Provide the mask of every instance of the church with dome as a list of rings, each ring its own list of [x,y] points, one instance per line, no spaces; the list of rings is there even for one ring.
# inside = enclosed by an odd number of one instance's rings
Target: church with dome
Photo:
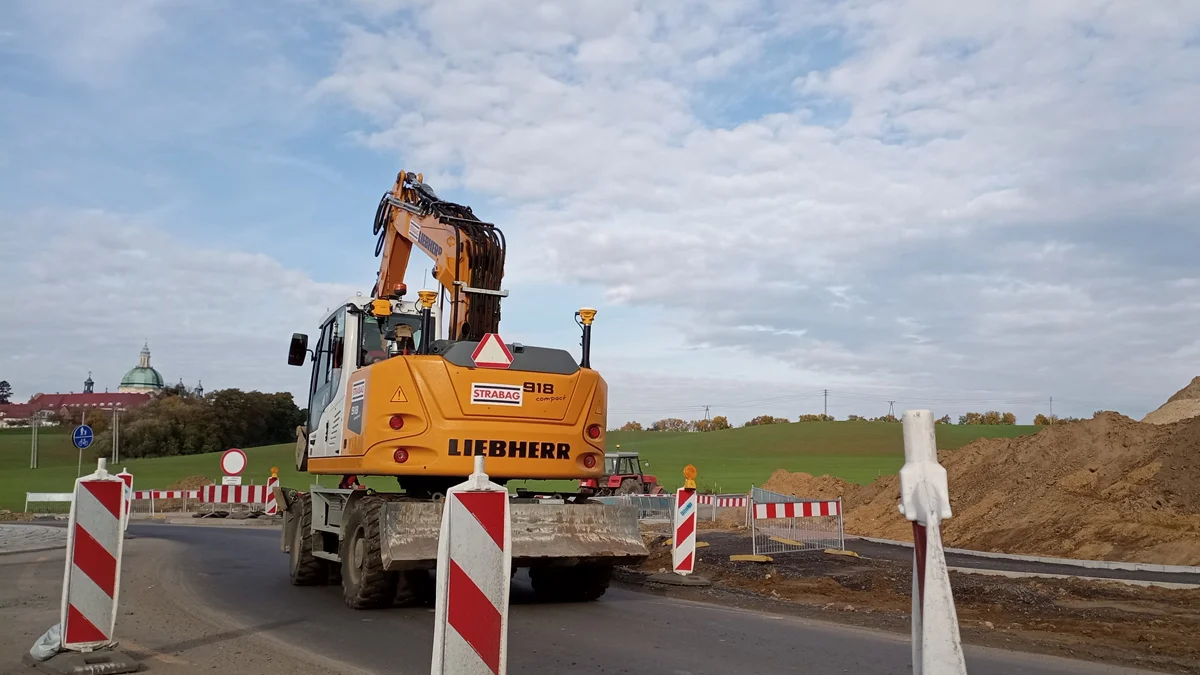
[[[152,394],[156,393],[164,388],[164,380],[162,376],[150,363],[151,354],[147,343],[145,343],[140,353],[138,365],[127,372],[123,377],[118,388],[118,393],[147,393]]]
[[[43,412],[56,412],[65,417],[72,417],[77,413],[93,410],[104,411],[118,410],[123,411],[144,405],[166,389],[164,378],[160,372],[151,365],[151,355],[147,342],[140,352],[138,365],[125,373],[120,382],[117,392],[110,393],[107,389],[102,393],[95,392],[95,384],[90,372],[83,384],[83,393],[35,393],[26,404],[0,404],[0,428],[14,426],[27,426],[36,414]],[[189,392],[197,396],[203,396],[203,386],[199,384]],[[178,386],[183,387],[182,378]]]

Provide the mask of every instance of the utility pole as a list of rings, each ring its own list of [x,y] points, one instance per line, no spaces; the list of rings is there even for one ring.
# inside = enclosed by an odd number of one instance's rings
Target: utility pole
[[[889,402],[889,412],[888,414],[889,418],[894,417],[894,403],[897,401],[892,400],[887,402]]]
[[[705,405],[705,421],[709,420],[709,410],[710,406],[709,405]]]
[[[823,416],[827,418],[828,416],[828,389],[824,389],[824,403]]]
[[[1049,396],[1049,422],[1052,426],[1054,420],[1053,411],[1053,396]]]
[[[30,469],[37,469],[37,458],[38,440],[37,436],[38,432],[38,420],[37,411],[34,411],[31,420],[32,443]]]

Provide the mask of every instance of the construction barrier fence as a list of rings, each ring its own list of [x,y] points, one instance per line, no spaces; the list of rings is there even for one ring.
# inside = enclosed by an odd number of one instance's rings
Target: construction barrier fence
[[[698,502],[701,506],[700,513],[707,515],[710,521],[716,521],[719,509],[739,508],[745,511],[749,502],[749,497],[745,494],[726,494],[702,494],[697,496]]]
[[[632,505],[637,507],[639,512],[639,520],[650,522],[672,522],[672,516],[674,509],[674,494],[628,494],[597,497],[592,497],[591,501],[614,505]]]
[[[277,510],[268,486],[264,485],[236,486],[222,486],[213,485],[191,490],[131,490],[130,512],[134,514],[151,515],[166,513],[191,513],[203,511],[251,512],[263,511],[273,516]],[[69,514],[74,493],[30,493],[26,494],[25,512],[40,515]]]
[[[748,507],[751,526],[752,552],[757,555],[768,555],[809,550],[837,549],[844,550],[844,533],[842,501],[805,499],[752,487]]]

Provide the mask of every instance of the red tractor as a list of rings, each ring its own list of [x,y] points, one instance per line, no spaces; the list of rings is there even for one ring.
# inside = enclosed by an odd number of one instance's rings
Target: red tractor
[[[580,483],[580,492],[594,496],[603,496],[629,494],[662,494],[666,492],[654,476],[643,473],[638,452],[619,452],[605,454],[605,475],[597,479],[583,479]]]

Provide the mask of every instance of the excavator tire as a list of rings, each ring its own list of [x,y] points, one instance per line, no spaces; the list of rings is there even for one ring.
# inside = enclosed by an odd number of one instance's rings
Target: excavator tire
[[[604,563],[584,563],[575,566],[565,567],[546,566],[532,567],[529,572],[533,589],[538,599],[548,602],[584,602],[593,601],[603,596],[609,585],[613,571],[613,565]]]
[[[341,575],[344,602],[353,609],[371,609],[391,606],[395,602],[399,581],[399,573],[384,571],[381,551],[380,522],[379,513],[386,500],[377,496],[366,496],[354,503],[343,528],[344,535],[340,543]]]
[[[302,586],[325,584],[328,577],[328,562],[314,556],[312,546],[313,539],[311,534],[312,518],[311,496],[305,495],[298,498],[299,503],[295,505],[299,511],[298,516],[299,520],[290,545],[289,561],[290,565],[290,579],[292,584]]]

